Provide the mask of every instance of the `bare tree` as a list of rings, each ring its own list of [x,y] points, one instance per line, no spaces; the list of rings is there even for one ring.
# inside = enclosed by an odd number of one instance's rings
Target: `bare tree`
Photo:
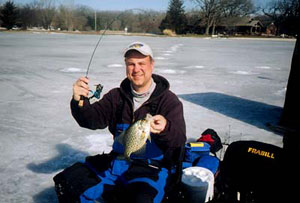
[[[274,24],[276,25],[277,29],[277,35],[284,33],[287,34],[294,35],[298,32],[299,28],[300,14],[300,1],[298,0],[273,0],[264,8],[262,10],[265,15],[271,18]]]
[[[38,5],[39,11],[39,16],[41,20],[42,25],[45,29],[49,29],[56,11],[55,4],[55,0],[39,0],[34,2]]]
[[[200,10],[202,13],[204,20],[205,26],[206,24],[205,34],[208,35],[209,35],[209,31],[211,27],[215,21],[216,20],[219,8],[218,8],[220,4],[220,0],[191,0],[194,2],[199,6]]]
[[[35,23],[36,16],[36,13],[34,9],[30,4],[27,4],[23,6],[23,7],[19,9],[20,13],[19,12],[20,18],[22,29],[26,30],[28,26],[29,27],[33,27]]]
[[[253,12],[254,8],[253,4],[251,0],[190,0],[193,1],[200,9],[201,15],[205,24],[206,28],[205,30],[205,34],[208,35],[211,28],[212,27],[213,27],[212,32],[212,34],[214,34],[214,30],[216,25],[221,22],[224,18],[242,16],[248,15],[248,14]]]
[[[137,20],[138,18],[138,27],[139,27],[141,32],[146,33],[156,33],[160,32],[159,28],[158,28],[163,18],[163,17],[161,14],[161,13],[150,10],[148,10],[141,13],[139,14]]]
[[[112,11],[98,11],[86,6],[77,6],[74,4],[74,0],[66,0],[62,1],[52,0],[36,0],[19,8],[20,9],[20,24],[25,29],[28,27],[43,27],[48,30],[50,27],[73,31],[74,30],[90,30],[95,28],[95,11],[97,18],[97,30],[102,30],[108,27],[111,30],[124,30],[126,26],[129,33],[130,32],[160,33],[159,26],[166,13],[149,10],[144,10]]]
[[[221,0],[220,3],[220,8],[223,15],[223,17],[239,16],[243,16],[248,15],[255,12],[254,7],[252,0]]]
[[[57,17],[59,21],[60,27],[69,31],[73,31],[74,27],[74,25],[73,8],[65,6],[66,5],[60,5],[59,9],[57,10],[59,11],[57,15]]]

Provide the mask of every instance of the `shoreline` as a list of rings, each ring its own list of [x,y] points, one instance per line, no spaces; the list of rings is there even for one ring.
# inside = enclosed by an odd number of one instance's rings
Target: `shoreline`
[[[212,36],[202,35],[190,34],[182,35],[170,36],[161,34],[145,33],[134,33],[121,31],[117,31],[107,30],[106,32],[105,30],[105,35],[112,35],[133,36],[137,36],[154,37],[158,37],[183,38],[193,38],[214,39],[233,39],[240,40],[244,39],[249,40],[264,40],[283,41],[296,41],[296,38],[287,38],[264,36]],[[52,30],[54,31],[44,30],[0,30],[0,33],[21,33],[42,34],[67,34],[88,35],[98,35],[103,34],[104,30],[96,31],[98,32],[92,31],[60,31]]]

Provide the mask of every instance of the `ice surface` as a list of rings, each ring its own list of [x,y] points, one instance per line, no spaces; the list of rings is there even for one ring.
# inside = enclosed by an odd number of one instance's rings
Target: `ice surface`
[[[109,68],[118,68],[125,67],[125,65],[123,64],[110,64],[106,66]]]
[[[85,35],[21,33],[0,33],[0,133],[0,202],[57,202],[52,179],[59,171],[77,161],[83,160],[85,156],[110,151],[112,143],[112,137],[107,129],[94,131],[80,128],[70,114],[69,102],[72,95],[72,86],[77,78],[84,75],[91,55],[99,36]],[[100,83],[104,85],[103,94],[119,85],[125,74],[123,51],[128,44],[134,41],[143,41],[153,47],[155,62],[155,72],[166,77],[171,85],[171,90],[177,94],[183,103],[188,139],[197,139],[206,128],[214,128],[223,140],[256,140],[282,146],[282,137],[269,130],[264,123],[277,123],[283,105],[290,66],[295,41],[282,41],[262,40],[181,38],[120,36],[105,36],[96,52],[89,74],[91,88]]]
[[[159,57],[155,57],[155,60],[167,60],[167,58],[160,56]],[[165,54],[164,53],[164,55],[165,55]]]
[[[64,68],[60,71],[65,72],[74,73],[79,72],[83,73],[87,71],[79,68],[72,67],[68,67],[70,68]]]

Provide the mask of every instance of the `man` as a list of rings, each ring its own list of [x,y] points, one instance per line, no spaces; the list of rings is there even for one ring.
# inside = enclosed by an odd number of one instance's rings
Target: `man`
[[[110,91],[99,101],[91,105],[87,99],[89,91],[89,80],[83,76],[75,82],[73,86],[73,98],[71,102],[71,106],[72,114],[80,126],[91,129],[102,129],[108,127],[115,139],[123,131],[127,129],[133,122],[143,118],[149,113],[153,115],[153,119],[151,123],[151,142],[147,141],[146,151],[141,155],[131,154],[131,161],[120,159],[118,155],[123,154],[124,148],[119,142],[115,141],[113,145],[113,151],[108,155],[87,158],[87,163],[95,169],[101,180],[98,184],[85,190],[80,197],[81,202],[89,202],[95,200],[104,199],[107,201],[117,201],[117,197],[124,199],[129,202],[161,202],[170,183],[169,178],[180,157],[178,151],[184,146],[186,139],[186,131],[182,104],[174,93],[169,90],[169,84],[167,80],[160,76],[153,74],[154,66],[154,62],[152,50],[147,44],[140,42],[134,42],[128,46],[124,53],[127,78],[123,80],[119,88],[115,88]],[[81,96],[85,97],[82,108],[78,106]]]

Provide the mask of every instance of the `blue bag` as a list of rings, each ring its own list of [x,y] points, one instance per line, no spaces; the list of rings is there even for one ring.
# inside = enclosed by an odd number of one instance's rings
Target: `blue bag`
[[[199,142],[195,143],[189,143],[185,145],[185,161],[188,162],[192,163],[198,158],[201,156],[205,155],[209,155],[210,149],[210,145],[208,143],[202,142]]]
[[[210,146],[208,143],[204,142],[197,142],[193,143],[189,143],[185,145],[185,157],[182,165],[183,169],[194,166],[198,166],[206,168],[210,170],[215,174],[217,173],[219,167],[219,163],[220,161],[216,156],[210,155]]]
[[[203,167],[208,169],[214,173],[212,174],[216,174],[219,168],[219,164],[220,160],[217,157],[209,155],[203,155],[205,156],[201,156],[200,159],[196,160],[195,166]]]

